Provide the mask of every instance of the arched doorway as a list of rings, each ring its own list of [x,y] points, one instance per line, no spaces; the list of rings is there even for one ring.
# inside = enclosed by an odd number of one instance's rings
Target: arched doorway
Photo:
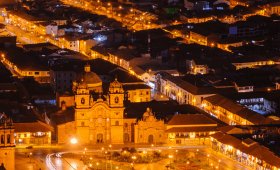
[[[148,141],[149,143],[153,143],[153,135],[149,135],[148,137]]]
[[[126,133],[124,135],[124,142],[128,142],[129,140],[129,135],[130,134]]]
[[[97,143],[103,143],[103,134],[99,133],[98,135],[97,133]]]

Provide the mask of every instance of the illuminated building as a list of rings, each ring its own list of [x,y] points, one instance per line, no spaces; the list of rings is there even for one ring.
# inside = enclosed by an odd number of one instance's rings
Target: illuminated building
[[[0,123],[0,130],[1,140],[0,147],[1,145],[0,154],[1,155],[0,164],[1,164],[8,170],[15,170],[15,152],[14,133],[14,125],[12,119],[7,118],[5,114],[3,114],[5,113],[1,114]]]

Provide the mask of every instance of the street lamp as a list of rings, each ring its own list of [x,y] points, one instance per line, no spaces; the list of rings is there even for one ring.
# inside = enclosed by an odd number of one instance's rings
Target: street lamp
[[[106,170],[107,170],[107,151],[105,151],[105,158],[106,166]]]
[[[136,158],[136,156],[132,156],[133,161],[133,165]]]
[[[76,138],[72,138],[71,141],[72,144],[76,144],[77,143],[77,139]]]
[[[97,169],[99,169],[99,163],[97,161],[96,165],[97,163]]]
[[[207,156],[208,164],[209,166],[209,153]]]
[[[171,167],[171,158],[173,158],[173,155],[169,155],[170,161],[170,169]]]
[[[110,158],[111,170],[112,170],[112,152],[110,152],[110,154],[111,160]],[[113,145],[109,145],[110,151],[112,147],[112,146]]]
[[[196,153],[197,157],[197,161],[198,159],[198,150],[199,152],[198,148]]]
[[[31,162],[31,157],[32,153],[30,153],[30,164]]]
[[[176,150],[176,163],[177,161],[177,156],[178,150]]]

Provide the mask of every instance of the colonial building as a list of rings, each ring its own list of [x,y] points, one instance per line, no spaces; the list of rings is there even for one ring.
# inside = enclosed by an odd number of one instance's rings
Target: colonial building
[[[4,166],[7,170],[15,170],[15,152],[14,133],[14,127],[12,119],[7,118],[5,114],[1,114],[0,123],[0,129],[1,141],[0,146],[1,144],[0,155],[1,159],[0,160],[0,164]]]
[[[78,75],[76,80],[73,83],[73,90],[75,97],[75,120],[71,122],[64,124],[58,126],[58,133],[66,136],[58,139],[58,143],[64,143],[68,141],[74,137],[82,142],[87,143],[123,143],[123,127],[124,119],[123,121],[124,109],[123,103],[124,97],[124,92],[121,84],[116,80],[110,84],[109,91],[107,95],[101,96],[102,90],[102,82],[100,78],[94,73],[90,71],[90,66],[86,64],[84,71]],[[65,129],[71,129],[70,126],[75,127],[72,132],[66,133]],[[64,128],[59,128],[63,126]]]
[[[20,145],[50,145],[51,143],[51,132],[53,131],[53,127],[47,124],[40,121],[36,122],[24,123],[14,123],[15,131],[15,136],[14,134],[15,140],[15,144]]]
[[[151,109],[147,108],[147,110],[143,115],[143,119],[138,121],[136,125],[135,126],[135,143],[165,143],[165,133],[166,125],[164,122],[164,120],[160,120],[156,119],[155,115],[153,114]]]
[[[217,122],[216,122],[202,114],[178,114],[180,115],[175,115],[167,124],[167,130],[165,131],[167,138],[167,143],[172,144],[176,144],[197,145],[210,145],[211,141],[210,139],[210,135],[213,134],[219,130],[215,129],[217,128]]]

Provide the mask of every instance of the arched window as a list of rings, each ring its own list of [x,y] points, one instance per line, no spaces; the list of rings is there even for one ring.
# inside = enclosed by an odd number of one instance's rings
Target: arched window
[[[124,127],[128,127],[128,124],[126,123],[125,122]]]
[[[4,135],[1,135],[1,144],[4,144]]]
[[[81,122],[81,126],[85,126],[84,122]]]
[[[161,134],[159,134],[160,139],[161,138]]]
[[[10,143],[10,134],[8,134],[7,137],[7,143]]]
[[[116,121],[115,124],[117,127],[119,125],[119,121]]]

